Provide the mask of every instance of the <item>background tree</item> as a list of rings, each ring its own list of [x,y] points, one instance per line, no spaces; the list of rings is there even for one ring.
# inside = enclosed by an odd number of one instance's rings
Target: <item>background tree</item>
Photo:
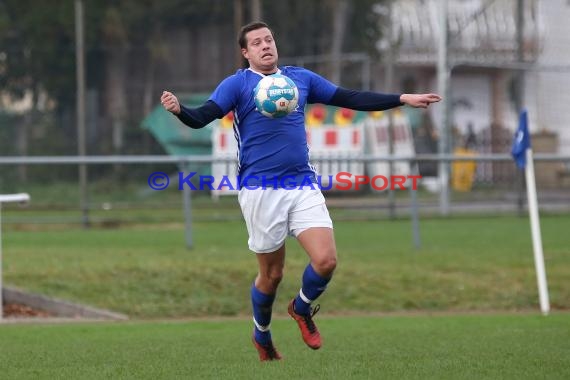
[[[237,49],[234,24],[234,3],[223,0],[120,0],[84,0],[88,90],[87,125],[88,154],[123,153],[146,153],[156,148],[140,128],[140,122],[155,105],[162,88],[167,87],[185,93],[208,92],[224,77],[235,70],[234,54]],[[30,99],[31,110],[10,123],[11,135],[1,140],[12,142],[1,147],[7,152],[21,154],[75,154],[75,98],[76,94],[75,69],[74,1],[49,1],[39,8],[33,0],[0,0],[0,86],[2,94],[11,100]],[[309,2],[298,0],[284,2],[241,0],[245,22],[251,21],[252,13],[258,14],[276,30],[281,57],[314,56],[333,56],[333,63],[324,61],[311,68],[336,81],[342,71],[342,85],[357,85],[352,74],[339,59],[344,52],[374,52],[378,28],[371,8],[377,1],[315,0]]]

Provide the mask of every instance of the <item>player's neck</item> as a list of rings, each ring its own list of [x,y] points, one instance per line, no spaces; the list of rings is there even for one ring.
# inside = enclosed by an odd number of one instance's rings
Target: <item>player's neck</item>
[[[281,70],[277,67],[276,67],[272,70],[266,70],[260,71],[262,70],[257,70],[254,68],[252,68],[251,65],[248,69],[260,75],[264,76],[280,73]]]

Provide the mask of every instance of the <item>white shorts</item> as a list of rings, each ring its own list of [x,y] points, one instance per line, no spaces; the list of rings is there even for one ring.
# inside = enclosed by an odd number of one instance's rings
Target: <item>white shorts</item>
[[[324,197],[319,189],[282,189],[262,188],[252,189],[242,188],[239,192],[238,199],[246,224],[249,236],[248,243],[250,250],[256,253],[267,253],[275,251],[284,244],[287,234],[296,237],[305,230],[312,227],[323,227],[334,228],[326,206]]]

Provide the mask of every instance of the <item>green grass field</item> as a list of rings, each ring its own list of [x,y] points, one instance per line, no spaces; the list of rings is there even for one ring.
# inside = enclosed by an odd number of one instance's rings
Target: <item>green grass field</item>
[[[179,222],[155,222],[169,217],[149,214],[155,221],[86,230],[73,225],[11,222],[3,226],[4,284],[43,294],[128,314],[131,322],[55,324],[0,324],[0,378],[12,379],[95,378],[99,379],[290,378],[341,379],[474,379],[570,379],[570,249],[568,243],[570,215],[542,215],[541,224],[552,312],[548,317],[540,316],[528,218],[511,216],[485,217],[423,218],[421,222],[422,249],[414,250],[409,220],[345,220],[342,211],[333,210],[340,262],[334,280],[319,301],[322,307],[317,319],[325,341],[323,349],[315,352],[304,346],[294,323],[285,317],[287,301],[300,289],[300,275],[308,260],[295,241],[289,239],[285,277],[275,304],[274,339],[286,360],[279,363],[259,363],[250,339],[251,330],[249,288],[256,273],[256,260],[247,249],[245,225],[240,219],[221,220],[222,210],[201,209],[198,214],[207,217],[194,223],[194,250],[185,249],[183,227]]]
[[[546,317],[525,315],[483,316],[344,317],[320,318],[319,323],[325,344],[320,351],[312,351],[303,344],[293,321],[280,319],[273,322],[273,337],[284,358],[282,362],[260,363],[250,340],[250,321],[232,320],[181,322],[143,322],[57,325],[0,325],[0,368],[4,379],[288,379],[297,378],[322,379],[570,379],[570,326],[567,315],[558,314]]]
[[[179,224],[145,224],[115,229],[47,228],[43,226],[5,226],[4,231],[4,283],[32,291],[125,313],[134,318],[163,318],[214,315],[249,315],[249,288],[256,273],[256,260],[248,250],[245,225],[240,221],[194,223],[194,250],[185,249],[183,227]],[[335,225],[339,262],[335,277],[322,299],[323,313],[413,311],[493,311],[538,310],[536,281],[528,219],[516,217],[471,217],[421,220],[422,249],[413,249],[409,220],[385,221],[337,221]],[[543,216],[541,221],[548,282],[553,309],[570,309],[570,249],[568,243],[570,216]],[[300,276],[308,260],[295,241],[289,240],[285,275],[276,306],[282,310],[300,286]]]

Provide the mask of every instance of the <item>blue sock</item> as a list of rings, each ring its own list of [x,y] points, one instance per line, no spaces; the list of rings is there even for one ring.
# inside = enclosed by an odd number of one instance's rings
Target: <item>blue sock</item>
[[[272,315],[272,305],[276,295],[268,295],[263,293],[256,288],[254,283],[251,289],[251,297],[253,309],[254,329],[254,337],[257,342],[263,345],[267,345],[271,340],[271,334],[269,329]]]
[[[294,302],[294,306],[295,312],[302,315],[306,315],[310,313],[310,308],[311,302],[317,299],[324,291],[331,277],[325,278],[316,273],[310,263],[304,271],[302,281],[302,287]]]

